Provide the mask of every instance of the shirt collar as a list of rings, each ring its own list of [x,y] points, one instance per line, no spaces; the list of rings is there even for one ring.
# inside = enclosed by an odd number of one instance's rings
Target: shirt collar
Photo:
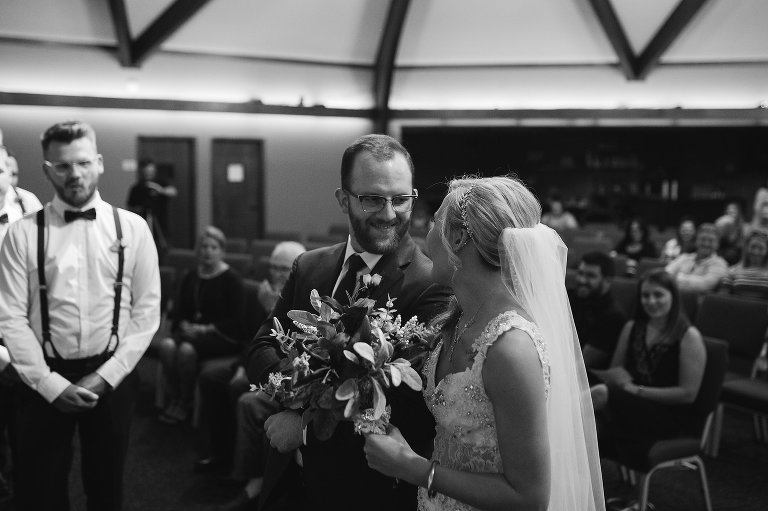
[[[103,202],[97,189],[90,200],[79,208],[75,208],[65,202],[56,194],[52,200],[51,203],[52,210],[62,217],[63,217],[65,211],[83,211],[92,208],[98,208]]]
[[[383,254],[374,254],[369,252],[365,252],[357,253],[352,246],[351,239],[351,235],[348,237],[344,259],[345,263],[351,255],[356,253],[361,256],[367,267],[369,271],[372,271],[375,266],[378,262],[383,256]]]

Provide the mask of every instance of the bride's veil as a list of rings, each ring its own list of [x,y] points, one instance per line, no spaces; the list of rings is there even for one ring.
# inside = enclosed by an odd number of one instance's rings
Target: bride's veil
[[[541,332],[549,359],[551,384],[547,405],[548,432],[551,464],[551,495],[548,511],[605,511],[605,506],[594,416],[585,369],[565,287],[565,272],[567,248],[554,230],[540,223],[533,228],[505,228],[498,241],[502,273],[505,285],[536,324]]]

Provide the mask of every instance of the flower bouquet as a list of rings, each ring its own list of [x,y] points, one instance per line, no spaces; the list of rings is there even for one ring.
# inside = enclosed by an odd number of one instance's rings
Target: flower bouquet
[[[287,314],[298,331],[285,330],[276,317],[272,332],[286,356],[276,372],[270,374],[268,383],[261,388],[288,409],[303,410],[301,426],[306,427],[311,423],[316,437],[322,441],[330,438],[340,420],[353,420],[355,432],[386,434],[390,413],[386,395],[388,390],[403,384],[417,391],[422,390],[422,379],[411,363],[425,356],[434,337],[433,329],[419,323],[415,316],[403,324],[393,307],[395,299],[389,296],[385,307],[375,308],[375,300],[366,297],[369,289],[381,282],[379,275],[364,275],[359,289],[349,299],[349,305],[343,305],[331,297],[320,297],[316,289],[311,292],[310,299],[314,312],[292,310]]]

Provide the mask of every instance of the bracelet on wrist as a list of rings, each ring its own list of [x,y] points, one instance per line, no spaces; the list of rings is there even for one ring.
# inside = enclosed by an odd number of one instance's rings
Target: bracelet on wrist
[[[432,460],[430,468],[428,475],[426,488],[427,490],[427,495],[429,498],[433,498],[436,496],[437,492],[433,487],[435,473],[437,465],[439,465],[439,460]]]

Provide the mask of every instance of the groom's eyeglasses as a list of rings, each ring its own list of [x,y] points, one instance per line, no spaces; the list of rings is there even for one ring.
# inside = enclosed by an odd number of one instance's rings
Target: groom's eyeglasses
[[[367,213],[375,213],[380,211],[385,207],[387,203],[391,203],[393,210],[398,213],[403,213],[411,211],[418,196],[418,191],[414,188],[413,194],[399,195],[391,197],[386,197],[378,195],[355,194],[348,190],[343,190],[348,194],[355,197],[360,201],[363,211]]]

